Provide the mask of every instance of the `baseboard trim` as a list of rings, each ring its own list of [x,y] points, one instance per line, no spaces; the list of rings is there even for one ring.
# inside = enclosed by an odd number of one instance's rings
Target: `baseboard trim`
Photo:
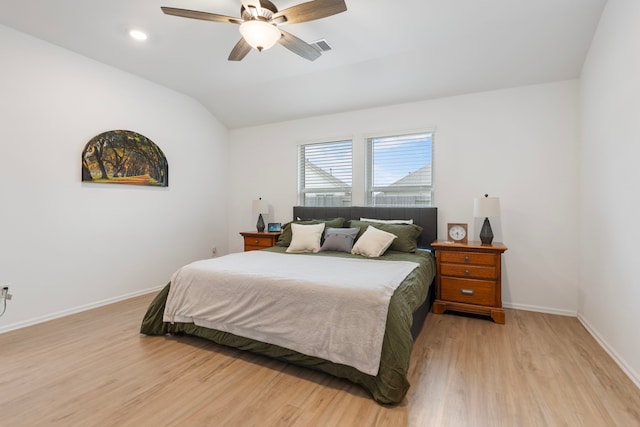
[[[19,329],[45,322],[67,316],[118,302],[139,296],[158,291],[166,285],[146,289],[115,297],[61,311],[20,322],[15,323],[0,327],[0,334]]]
[[[507,308],[528,311],[550,314],[566,316],[575,317],[577,316],[577,311],[566,310],[556,309],[545,307],[536,306],[520,304],[507,303],[503,303],[503,308]]]
[[[600,345],[640,390],[640,375],[631,368],[625,361],[589,323],[580,313],[576,316],[580,322],[596,340]]]

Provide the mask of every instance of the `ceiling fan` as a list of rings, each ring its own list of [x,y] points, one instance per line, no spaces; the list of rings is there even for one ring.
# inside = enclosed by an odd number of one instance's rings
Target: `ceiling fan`
[[[345,0],[314,0],[287,8],[281,11],[269,0],[241,0],[240,18],[205,12],[167,7],[160,7],[165,14],[194,19],[225,23],[238,24],[242,37],[232,50],[228,58],[231,61],[241,61],[253,47],[260,51],[270,48],[277,42],[286,48],[304,58],[313,61],[321,56],[321,51],[301,39],[282,29],[281,25],[306,22],[323,18],[347,11]]]

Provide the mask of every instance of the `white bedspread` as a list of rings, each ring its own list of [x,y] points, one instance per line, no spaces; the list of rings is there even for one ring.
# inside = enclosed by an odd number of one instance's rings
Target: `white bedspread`
[[[262,251],[250,251],[191,263],[181,268],[173,275],[164,314],[164,321],[190,323],[227,332],[294,350],[300,353],[351,366],[369,375],[377,375],[390,298],[401,282],[418,264],[413,262],[358,259],[305,255],[284,254]]]

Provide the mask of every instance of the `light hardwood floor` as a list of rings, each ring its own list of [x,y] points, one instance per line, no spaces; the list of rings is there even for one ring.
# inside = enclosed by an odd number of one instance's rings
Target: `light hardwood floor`
[[[379,406],[360,387],[327,375],[188,337],[149,337],[138,334],[140,321],[153,295],[146,296],[0,335],[0,426],[27,426],[417,426],[640,426],[640,390],[630,381],[576,319],[507,309],[506,326],[471,317],[430,314],[414,347],[410,375],[411,389],[402,405]]]

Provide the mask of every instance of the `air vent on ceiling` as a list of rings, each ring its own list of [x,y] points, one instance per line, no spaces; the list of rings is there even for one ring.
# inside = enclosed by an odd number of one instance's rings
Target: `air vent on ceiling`
[[[317,49],[322,52],[324,52],[332,50],[332,48],[325,39],[320,39],[320,40],[310,43],[311,45]]]

